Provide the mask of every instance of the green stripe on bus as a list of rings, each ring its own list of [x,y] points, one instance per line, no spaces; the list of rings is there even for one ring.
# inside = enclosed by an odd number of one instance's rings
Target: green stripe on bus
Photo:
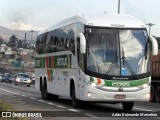
[[[90,81],[93,82],[94,82],[94,81],[93,77],[90,77]]]
[[[133,87],[142,86],[144,84],[148,84],[149,82],[149,77],[146,78],[138,80],[125,81],[121,80],[104,80],[105,84],[104,83],[105,86],[114,87]],[[94,77],[90,77],[90,81],[93,82],[94,82]]]

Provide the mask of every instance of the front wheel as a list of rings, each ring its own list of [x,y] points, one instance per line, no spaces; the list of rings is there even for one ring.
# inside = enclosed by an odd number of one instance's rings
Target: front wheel
[[[76,97],[75,85],[72,85],[72,103],[73,107],[77,108],[80,107],[80,102]]]
[[[123,102],[122,105],[124,110],[132,110],[134,105],[134,102]]]
[[[156,88],[155,95],[155,99],[158,104],[160,101],[160,86],[159,84]]]
[[[154,95],[155,91],[154,87],[155,86],[151,85],[150,94],[150,100],[148,101],[153,102],[154,100],[154,99],[155,93]]]

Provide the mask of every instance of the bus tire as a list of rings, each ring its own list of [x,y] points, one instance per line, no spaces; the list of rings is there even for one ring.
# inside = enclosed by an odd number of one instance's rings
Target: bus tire
[[[40,77],[40,88],[39,88],[41,92],[42,90],[42,77]]]
[[[44,85],[43,83],[41,90],[42,88],[41,93],[42,100],[43,99],[48,100],[50,95],[47,91],[47,86],[46,79],[44,79]]]
[[[155,100],[158,104],[160,101],[160,86],[159,84],[156,88],[155,93]]]
[[[134,105],[134,102],[122,102],[122,106],[124,110],[132,110]]]
[[[155,91],[154,87],[155,86],[151,85],[150,96],[150,100],[148,101],[153,102],[154,101],[155,93],[154,95]]]
[[[78,108],[80,107],[80,102],[76,97],[76,92],[74,82],[71,86],[71,91],[72,103],[73,107]]]

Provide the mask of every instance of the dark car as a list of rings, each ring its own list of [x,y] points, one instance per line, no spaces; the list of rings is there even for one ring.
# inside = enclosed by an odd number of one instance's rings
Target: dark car
[[[6,74],[2,77],[2,81],[0,82],[12,83],[13,77],[12,78],[11,74]]]

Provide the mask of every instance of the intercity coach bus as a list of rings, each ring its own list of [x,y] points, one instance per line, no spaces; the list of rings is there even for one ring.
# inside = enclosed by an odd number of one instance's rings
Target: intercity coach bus
[[[123,109],[126,110],[133,110],[134,102],[139,101],[149,101],[150,95],[150,88],[151,82],[150,69],[150,43],[152,43],[152,54],[156,55],[158,51],[158,46],[156,41],[152,36],[148,36],[145,24],[135,17],[127,15],[111,14],[103,13],[105,14],[84,14],[75,16],[62,21],[54,26],[39,33],[37,37],[36,46],[35,71],[36,79],[35,85],[37,89],[41,91],[41,95],[43,99],[48,99],[50,98],[58,100],[59,96],[63,96],[71,98],[74,107],[79,107],[83,102],[110,103],[122,103]]]

